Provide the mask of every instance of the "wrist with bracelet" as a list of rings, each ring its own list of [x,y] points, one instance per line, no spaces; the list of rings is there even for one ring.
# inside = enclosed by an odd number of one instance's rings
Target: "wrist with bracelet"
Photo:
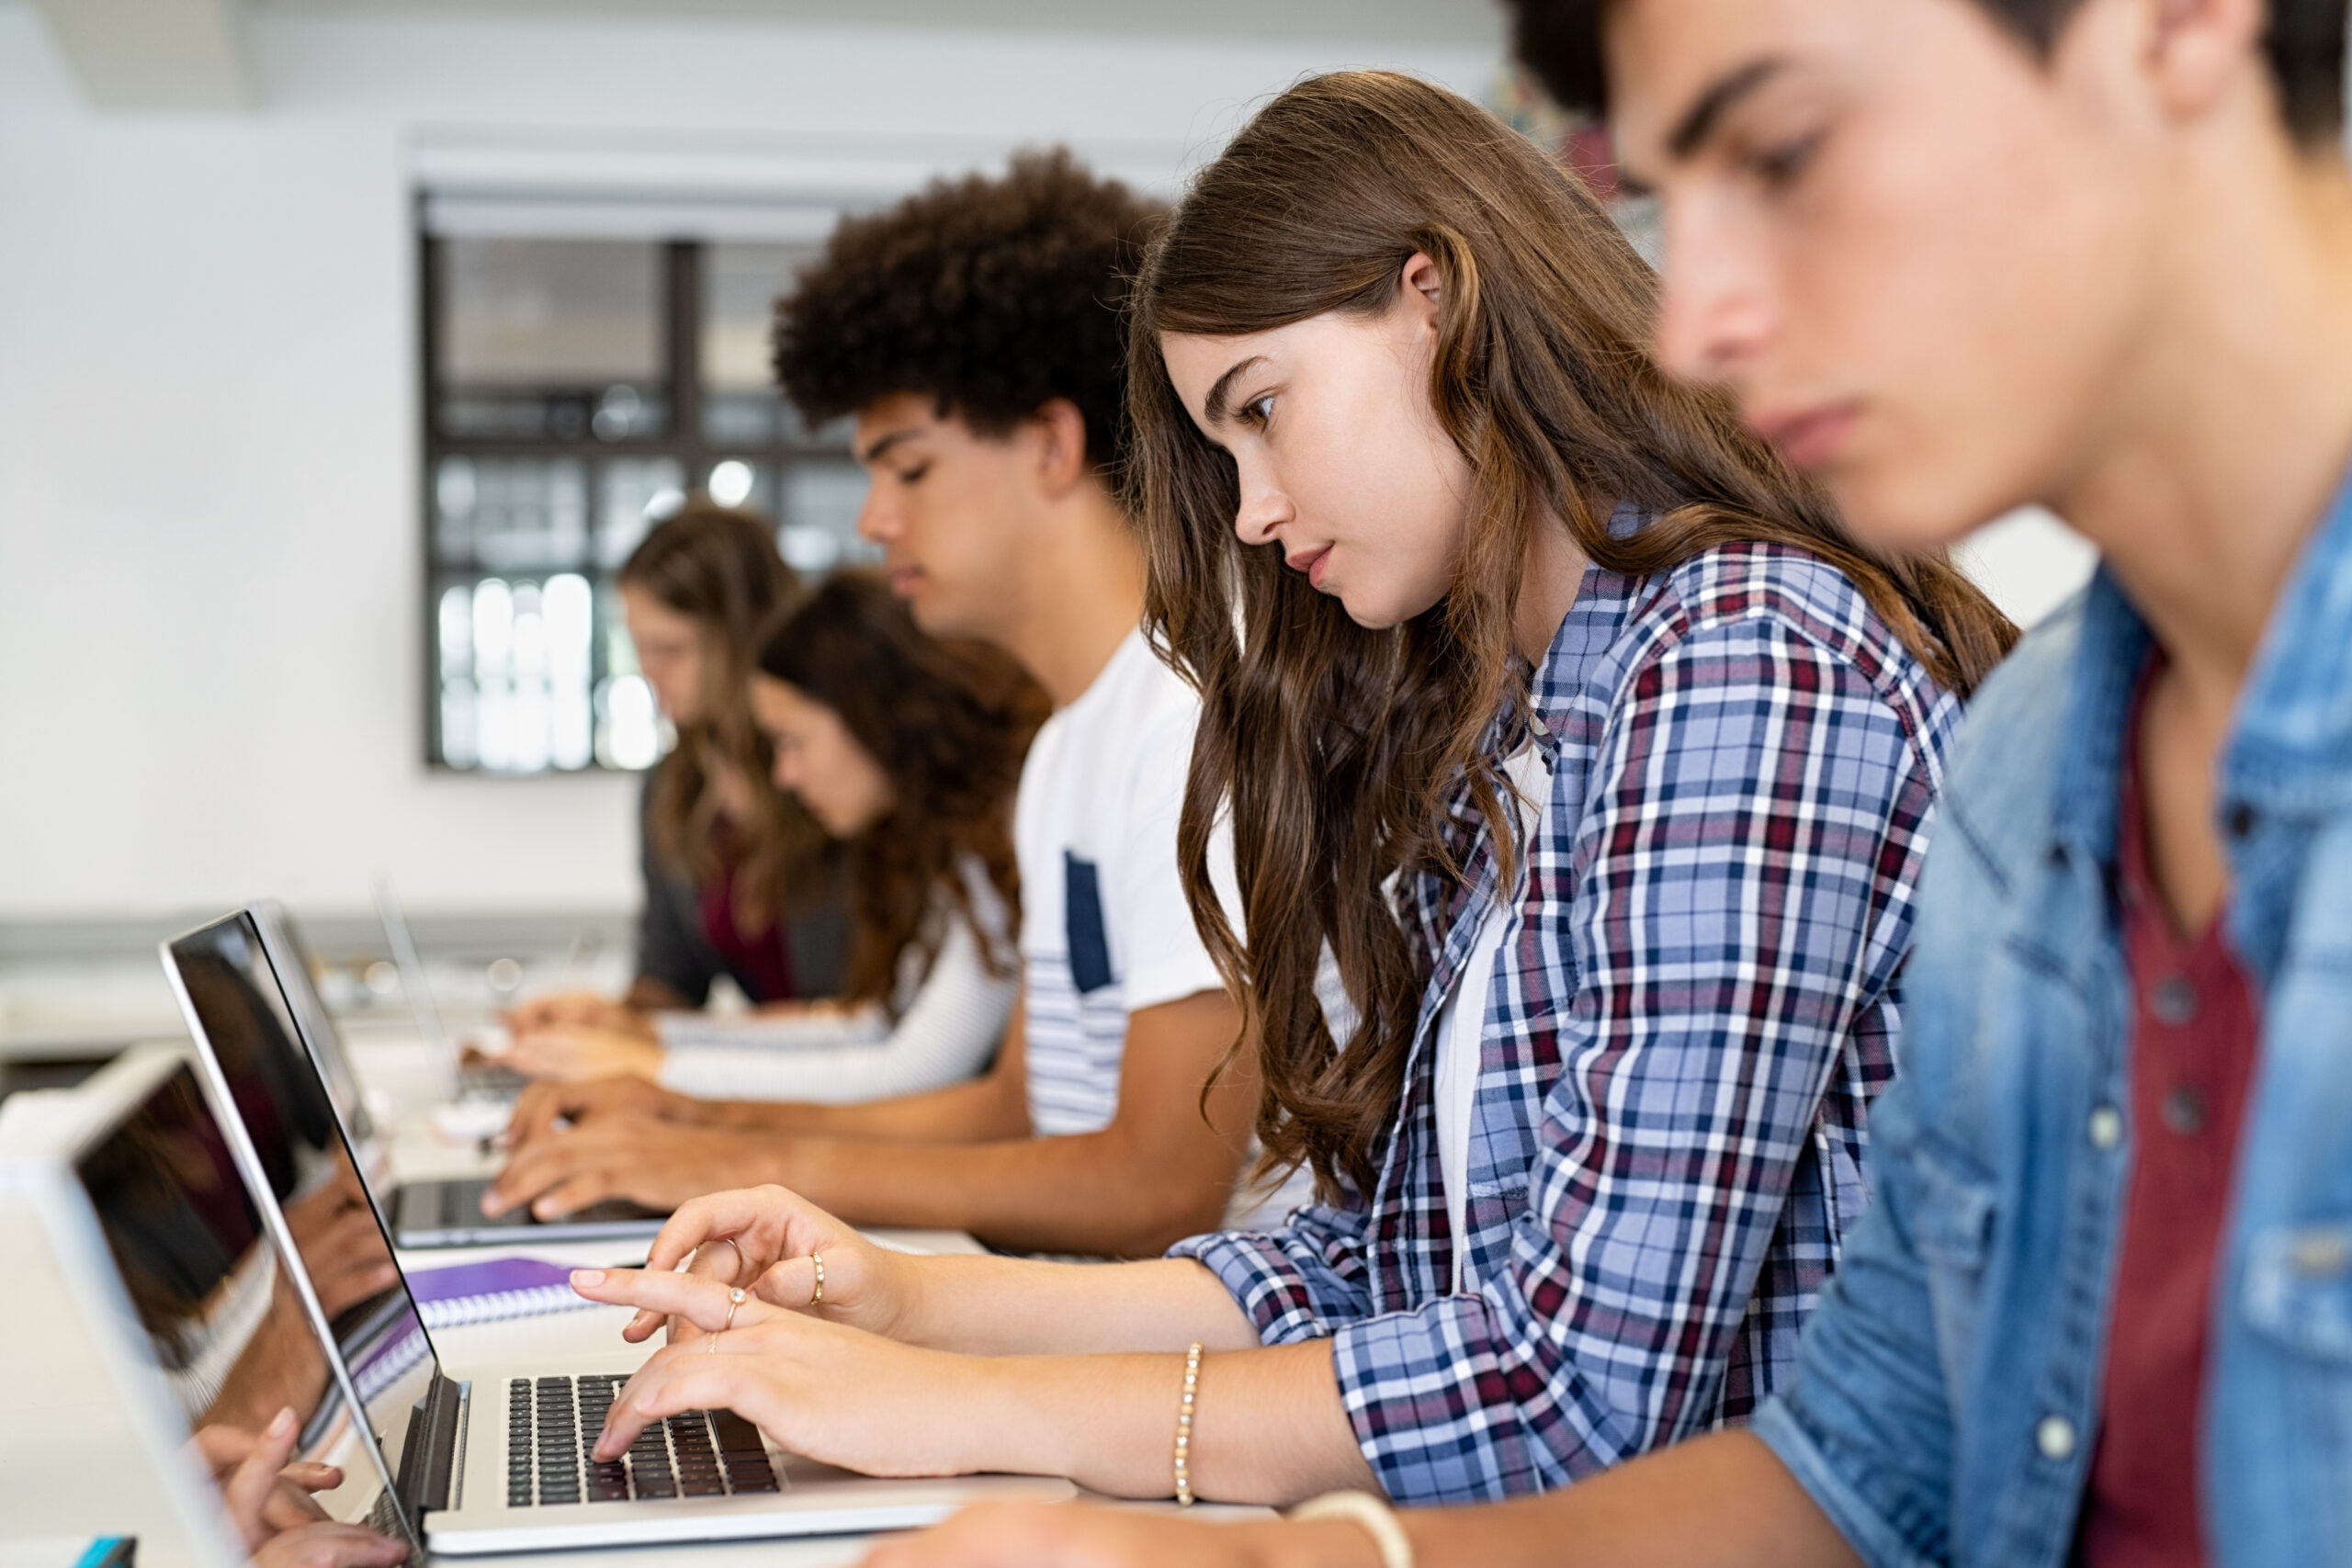
[[[1196,1340],[1188,1347],[1173,1450],[1174,1495],[1179,1506],[1189,1507],[1194,1503],[1189,1471],[1192,1435],[1204,1344]]]

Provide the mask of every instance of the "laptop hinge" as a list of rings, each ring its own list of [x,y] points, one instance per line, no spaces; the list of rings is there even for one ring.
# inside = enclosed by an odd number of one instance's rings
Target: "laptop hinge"
[[[424,1396],[411,1410],[396,1486],[412,1516],[420,1517],[427,1511],[447,1509],[466,1403],[460,1385],[436,1372]]]

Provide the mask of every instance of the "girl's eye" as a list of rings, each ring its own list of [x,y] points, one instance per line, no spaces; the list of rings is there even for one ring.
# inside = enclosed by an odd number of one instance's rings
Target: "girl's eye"
[[[899,476],[901,483],[911,484],[920,480],[927,474],[930,464],[924,462],[902,470]]]
[[[1757,153],[1751,160],[1753,168],[1767,186],[1777,189],[1790,186],[1804,170],[1822,141],[1823,132],[1817,130]]]
[[[1243,405],[1240,411],[1246,422],[1256,428],[1264,429],[1270,419],[1273,394],[1268,393]]]

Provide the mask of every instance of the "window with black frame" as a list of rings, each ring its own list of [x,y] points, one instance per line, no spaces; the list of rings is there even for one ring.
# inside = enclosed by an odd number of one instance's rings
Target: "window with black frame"
[[[865,486],[842,427],[808,430],[772,389],[767,346],[773,306],[813,246],[752,241],[662,241],[437,233],[421,224],[424,409],[426,757],[435,767],[511,774],[649,767],[660,755],[664,736],[624,627],[613,577],[645,533],[695,490],[775,518],[785,558],[811,577],[872,554],[854,534]]]

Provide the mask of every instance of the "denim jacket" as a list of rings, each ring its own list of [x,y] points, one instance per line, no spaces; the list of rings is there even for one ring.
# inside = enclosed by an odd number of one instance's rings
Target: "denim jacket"
[[[1873,1563],[2064,1564],[2068,1559],[2097,1431],[2106,1336],[2136,1129],[2130,1123],[2129,987],[2113,899],[2122,735],[2148,630],[2104,572],[2076,604],[2026,640],[1974,702],[1952,765],[1922,893],[1900,1077],[1872,1111],[1874,1197],[1805,1336],[1794,1375],[1755,1427],[1860,1552]],[[2262,998],[2262,1043],[2219,1257],[2200,1450],[2202,1511],[2214,1562],[2241,1565],[2352,1564],[2352,490],[2346,491],[2312,537],[2278,606],[2222,758],[2216,807],[2233,877],[2228,931]]]

